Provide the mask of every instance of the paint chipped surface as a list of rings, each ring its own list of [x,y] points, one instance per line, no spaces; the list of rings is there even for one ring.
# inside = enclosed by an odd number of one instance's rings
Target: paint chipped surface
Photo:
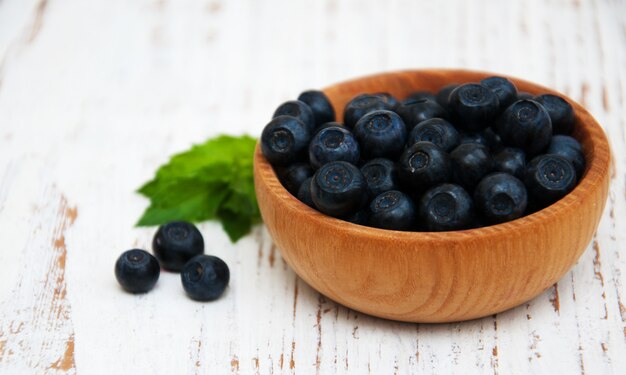
[[[363,374],[493,373],[626,374],[626,335],[624,229],[626,214],[626,86],[623,72],[626,13],[623,1],[547,2],[538,7],[515,2],[385,2],[366,0],[359,2],[252,2],[213,0],[195,2],[156,0],[138,2],[27,0],[0,0],[0,130],[0,252],[0,373],[20,374],[39,373],[120,373]],[[117,253],[128,247],[150,248],[153,230],[131,227],[143,204],[131,191],[168,156],[201,139],[203,132],[260,134],[271,108],[296,95],[299,85],[321,86],[356,75],[402,67],[435,65],[498,68],[568,93],[588,108],[605,130],[612,145],[611,198],[595,239],[570,273],[534,300],[495,316],[457,324],[419,325],[381,320],[348,309],[320,295],[295,276],[263,226],[233,246],[216,223],[201,224],[209,252],[224,258],[232,269],[231,285],[222,299],[206,305],[189,301],[180,290],[178,275],[163,272],[154,292],[134,297],[118,290],[111,269]],[[497,37],[503,25],[515,25],[504,38],[517,48],[503,48]],[[306,40],[300,47],[289,48],[291,35],[295,32]],[[439,30],[438,38],[424,38],[424,30]],[[387,22],[367,27],[382,16]],[[361,51],[369,51],[374,58],[363,58]],[[68,197],[62,210],[61,191]],[[356,70],[350,68],[352,59],[359,62]]]
[[[52,221],[38,223],[31,235],[33,241],[41,241],[45,243],[44,237],[49,238],[47,248],[43,247],[41,252],[27,246],[23,251],[24,258],[29,259],[27,269],[16,282],[10,300],[3,302],[0,307],[3,316],[10,316],[15,319],[8,321],[3,319],[0,323],[0,363],[10,366],[19,364],[43,373],[53,369],[68,373],[76,372],[74,355],[75,339],[71,316],[71,306],[67,298],[67,288],[65,277],[68,248],[66,241],[66,233],[74,223],[78,215],[78,208],[69,205],[66,198],[52,188],[45,193],[46,201],[37,209],[37,213],[43,217],[51,217]],[[33,354],[37,354],[37,361],[33,361]]]

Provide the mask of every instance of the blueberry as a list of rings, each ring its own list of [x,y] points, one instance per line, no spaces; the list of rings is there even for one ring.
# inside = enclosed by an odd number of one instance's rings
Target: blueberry
[[[299,200],[309,206],[309,207],[316,208],[314,203],[312,199],[311,190],[311,184],[312,178],[310,177],[303,182],[298,190],[297,196],[298,200]]]
[[[262,152],[265,157],[272,165],[279,166],[283,166],[288,165],[296,161],[303,159],[306,154],[311,135],[307,126],[299,120],[290,116],[280,116],[275,118],[267,124],[262,133],[261,138],[261,146]]]
[[[528,189],[529,193],[538,203],[546,206],[555,202],[563,197],[571,191],[575,187],[576,181],[576,173],[574,167],[571,162],[562,156],[550,154],[537,156],[530,162],[527,168],[525,176],[525,182]]]
[[[583,152],[583,149],[581,144],[574,138],[570,136],[562,135],[554,135],[551,139],[551,144],[553,143],[557,143],[561,145],[569,147],[581,152]]]
[[[385,229],[406,231],[412,229],[415,219],[415,210],[413,202],[409,196],[397,190],[391,190],[380,194],[373,199],[369,206],[370,215],[369,224],[374,227]]]
[[[447,113],[437,102],[427,99],[420,99],[408,100],[402,103],[402,105],[398,107],[397,112],[402,118],[408,130],[410,130],[420,122],[433,118],[447,118]]]
[[[155,285],[159,277],[160,271],[159,263],[156,258],[144,250],[138,249],[133,249],[125,252],[117,259],[115,266],[115,276],[120,285],[127,291],[131,293],[145,293],[151,290]]]
[[[354,214],[346,218],[345,220],[354,224],[363,225],[363,226],[367,226],[369,222],[369,213],[367,209],[361,209]]]
[[[578,180],[582,177],[585,167],[585,158],[580,143],[575,139],[568,136],[558,135],[552,137],[552,140],[546,151],[546,154],[554,154],[562,156],[571,162],[574,167]]]
[[[449,110],[449,97],[451,92],[459,86],[458,84],[451,84],[444,87],[437,93],[436,97],[436,101],[441,107],[447,111]]]
[[[385,110],[377,110],[364,115],[357,123],[354,129],[355,136],[362,148],[362,157],[366,160],[379,157],[397,158],[403,150],[406,142],[407,133],[405,125],[399,115],[394,112]]]
[[[495,124],[495,131],[501,138],[503,143],[508,146],[522,148],[529,156],[533,156],[543,151],[549,145],[552,132],[551,120],[548,114],[542,105],[532,100],[521,100],[516,102],[507,108],[498,119]]]
[[[496,134],[490,126],[481,132],[481,133],[486,143],[486,145],[492,153],[496,153],[503,149],[506,146],[504,146],[500,137],[497,133]]]
[[[353,164],[357,163],[360,157],[360,147],[354,135],[347,128],[338,126],[330,126],[321,130],[314,136],[309,145],[309,160],[313,168],[316,169],[329,162],[334,161],[346,161]]]
[[[336,217],[346,217],[355,213],[362,207],[365,202],[367,185],[364,177],[357,167],[347,162],[341,161],[334,161],[324,165],[314,174],[311,186],[311,193],[313,202],[320,212]]]
[[[377,158],[369,161],[362,166],[360,170],[365,178],[367,185],[368,196],[373,198],[383,192],[391,190],[395,190],[398,188],[397,177],[397,168],[394,162],[390,160],[382,158]]]
[[[215,300],[221,296],[228,285],[230,278],[230,273],[229,268],[223,260],[215,256],[203,255],[197,255],[186,263],[181,273],[181,279],[184,290],[191,299],[198,301],[210,301]]]
[[[461,132],[460,135],[461,138],[460,143],[463,144],[478,144],[482,145],[486,147],[489,147],[489,143],[485,136],[484,132]]]
[[[501,111],[505,110],[510,105],[517,100],[517,89],[515,85],[509,80],[503,77],[493,76],[495,77],[489,77],[480,81],[481,84],[488,87],[498,98],[500,105],[499,107]]]
[[[528,198],[526,189],[523,183],[515,177],[506,173],[494,173],[483,178],[477,186],[474,193],[474,201],[477,209],[489,223],[501,223],[513,220],[522,216],[526,208]]]
[[[313,175],[313,171],[311,167],[308,163],[294,163],[282,171],[280,175],[280,179],[284,187],[293,195],[297,195],[298,190],[303,182],[308,178]]]
[[[575,118],[573,107],[569,103],[559,96],[549,94],[545,94],[535,98],[534,100],[540,103],[548,113],[552,123],[553,134],[571,134],[574,128]]]
[[[401,181],[416,193],[422,192],[436,184],[449,181],[450,175],[450,161],[447,153],[437,145],[429,142],[417,142],[403,152],[398,162],[398,174]]]
[[[392,110],[395,108],[392,101],[390,102],[389,98],[384,95],[376,94],[363,94],[357,96],[347,103],[344,110],[344,116],[343,116],[345,125],[351,129],[355,127],[359,119],[368,113],[377,110]]]
[[[335,111],[327,96],[322,91],[310,90],[301,93],[298,98],[298,100],[307,104],[313,113],[316,128],[325,123],[335,121]]]
[[[401,104],[399,100],[395,97],[389,93],[385,92],[380,92],[373,95],[378,96],[385,102],[394,109],[400,105]]]
[[[529,100],[534,98],[534,95],[531,94],[527,92],[518,92],[517,98],[518,102],[520,100]]]
[[[323,124],[322,124],[316,128],[314,133],[312,134],[314,135],[318,133],[322,130],[330,127],[334,127],[337,126],[344,129],[349,130],[351,130],[344,125],[344,124],[337,122],[333,121],[331,122],[327,122]]]
[[[152,245],[154,253],[163,268],[172,271],[179,272],[189,259],[204,252],[204,241],[202,236],[198,229],[191,223],[182,221],[175,221],[160,226],[154,236]]]
[[[530,215],[534,213],[539,211],[547,206],[547,205],[544,204],[538,201],[531,196],[528,197],[528,202],[527,207],[524,213],[524,216]]]
[[[497,96],[487,87],[483,85],[474,83],[468,83],[458,87],[451,92],[449,98],[449,111],[457,126],[470,131],[476,131],[484,129],[490,125],[500,112],[499,101]]]
[[[521,180],[524,178],[526,164],[525,159],[525,154],[523,150],[516,148],[503,148],[494,158],[494,171],[506,173],[510,174]]]
[[[420,220],[428,231],[447,231],[465,229],[471,227],[473,216],[473,203],[471,197],[461,186],[453,184],[440,184],[427,191],[422,197],[420,201],[418,210]]]
[[[445,150],[447,152],[449,152],[460,144],[461,136],[452,124],[445,120],[440,118],[433,118],[421,122],[412,129],[408,137],[407,147],[417,142],[424,141],[433,143]]]
[[[280,105],[273,114],[273,118],[281,116],[290,116],[296,118],[306,125],[310,133],[314,132],[315,126],[315,119],[314,114],[310,107],[305,103],[301,101],[297,100],[295,101],[288,101]]]
[[[412,93],[407,96],[403,102],[408,102],[416,100],[425,99],[432,101],[436,101],[436,97],[433,93],[426,91],[418,91]]]
[[[481,179],[492,170],[493,160],[489,152],[488,148],[479,144],[471,143],[469,144],[463,144],[454,149],[450,154],[451,170],[451,177],[452,181],[471,191]]]

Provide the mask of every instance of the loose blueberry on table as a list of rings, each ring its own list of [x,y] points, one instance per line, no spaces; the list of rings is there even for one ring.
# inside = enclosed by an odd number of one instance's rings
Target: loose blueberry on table
[[[204,241],[200,231],[192,224],[187,222],[180,221],[168,223],[159,227],[153,239],[153,250],[162,267],[167,270],[176,272],[180,272],[184,266],[186,262],[195,256],[204,253]]]
[[[187,262],[181,273],[181,279],[183,287],[187,294],[190,298],[199,301],[211,301],[217,299],[222,295],[230,280],[230,272],[226,263],[218,257],[205,255],[198,255]]]
[[[159,227],[153,239],[153,249],[156,257],[141,249],[134,249],[124,252],[117,260],[115,266],[115,275],[122,288],[131,293],[145,293],[151,290],[159,278],[161,266],[168,270],[181,272],[182,286],[190,298],[200,301],[209,301],[217,299],[224,291],[229,282],[230,274],[227,264],[218,257],[204,255],[204,240],[198,229],[191,223],[179,221],[168,223]],[[310,169],[310,166],[293,165],[291,169]],[[302,175],[302,172],[293,172],[297,175]],[[299,178],[293,177],[292,182]]]
[[[115,275],[120,285],[127,291],[131,293],[145,293],[149,291],[155,286],[160,274],[160,270],[159,263],[156,258],[144,250],[138,249],[133,249],[125,252],[119,257],[115,265]]]
[[[274,168],[286,189],[308,206],[330,216],[356,224],[391,230],[414,231],[453,231],[503,223],[543,209],[567,195],[583,177],[586,163],[583,147],[576,138],[574,109],[566,100],[554,94],[533,94],[522,92],[508,78],[493,76],[478,82],[456,83],[441,87],[438,92],[416,91],[404,97],[396,97],[389,93],[361,93],[350,100],[344,108],[335,108],[322,91],[304,91],[296,101],[282,104],[261,135],[261,151]],[[336,121],[335,113],[343,113],[344,124]]]

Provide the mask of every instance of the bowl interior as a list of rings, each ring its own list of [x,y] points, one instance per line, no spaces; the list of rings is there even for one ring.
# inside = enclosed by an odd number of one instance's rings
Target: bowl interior
[[[343,110],[345,106],[351,99],[360,94],[365,93],[387,92],[402,100],[415,91],[429,91],[436,94],[440,90],[447,85],[477,82],[485,78],[497,75],[493,73],[453,69],[435,69],[433,70],[403,71],[378,74],[341,82],[328,87],[323,90],[333,105],[338,121],[343,121]],[[557,95],[565,99],[573,106],[576,117],[575,132],[571,135],[581,143],[586,161],[585,172],[574,190],[561,200],[539,211],[558,210],[560,205],[580,198],[579,194],[583,193],[589,185],[597,184],[601,180],[609,165],[609,146],[605,135],[600,126],[582,106],[565,95],[552,89],[524,80],[504,75],[496,74],[510,80],[515,84],[519,92],[527,92],[531,94],[538,95],[547,93]],[[454,235],[454,233],[479,232],[486,228],[502,228],[502,230],[512,230],[511,225],[519,223],[523,225],[524,220],[532,220],[534,213],[510,222],[481,228],[450,232],[418,232],[438,237]],[[381,232],[391,232],[386,230],[371,229]],[[410,232],[396,232],[405,234]]]

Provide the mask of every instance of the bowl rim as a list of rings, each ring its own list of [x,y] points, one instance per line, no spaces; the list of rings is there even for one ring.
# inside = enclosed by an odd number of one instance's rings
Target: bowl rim
[[[291,211],[303,211],[316,226],[335,227],[340,224],[343,232],[349,235],[379,239],[409,241],[419,241],[454,243],[476,237],[495,236],[518,231],[523,228],[543,220],[547,217],[558,216],[569,210],[601,184],[604,177],[608,173],[611,159],[609,142],[601,126],[583,106],[562,93],[538,84],[511,76],[489,72],[463,69],[418,69],[392,71],[362,76],[347,80],[325,87],[322,91],[326,93],[342,86],[364,80],[404,74],[458,74],[505,77],[517,84],[532,86],[533,90],[560,96],[567,100],[573,107],[578,123],[583,123],[592,147],[592,152],[585,152],[586,166],[583,176],[574,189],[564,197],[547,207],[533,213],[508,222],[476,228],[452,231],[433,232],[419,231],[399,231],[359,225],[321,213],[302,202],[286,190],[280,182],[273,168],[262,154],[259,139],[254,152],[254,168],[259,170],[258,176],[268,187],[267,191],[278,199]],[[448,84],[455,83],[451,80]]]

